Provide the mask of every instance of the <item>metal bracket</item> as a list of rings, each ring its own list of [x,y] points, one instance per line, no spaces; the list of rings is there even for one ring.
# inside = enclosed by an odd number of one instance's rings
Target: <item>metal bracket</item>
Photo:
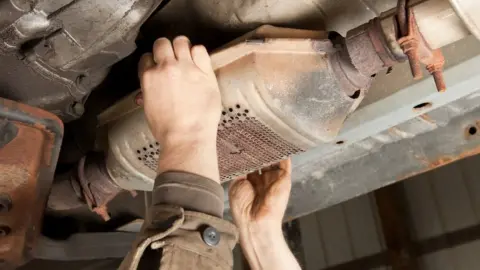
[[[415,80],[421,79],[423,76],[421,68],[421,63],[425,64],[428,71],[433,75],[437,89],[440,93],[446,91],[446,87],[443,75],[443,69],[445,61],[442,53],[440,49],[432,50],[423,37],[418,29],[414,13],[408,4],[408,0],[399,0],[397,7],[397,21],[399,28],[401,37],[398,40],[398,42],[408,58],[410,65],[410,69]]]
[[[63,125],[60,119],[48,112],[12,101],[0,98],[0,118],[4,119],[0,131],[2,142],[0,146],[0,269],[6,269],[16,267],[30,260],[35,247],[36,239],[40,232],[41,222],[46,201],[51,186],[63,135]]]

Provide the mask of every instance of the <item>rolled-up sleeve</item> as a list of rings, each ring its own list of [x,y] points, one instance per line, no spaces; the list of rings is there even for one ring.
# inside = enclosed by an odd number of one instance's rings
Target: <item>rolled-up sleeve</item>
[[[223,217],[224,203],[224,191],[221,185],[210,179],[192,173],[182,172],[166,172],[161,174],[156,178],[153,193],[153,205],[163,204],[166,205],[174,205],[182,207],[186,210],[200,212],[221,218]]]
[[[238,232],[236,227],[231,223],[222,219],[224,207],[224,192],[221,185],[210,179],[195,174],[183,172],[166,172],[159,175],[155,182],[152,205],[149,210],[149,219],[145,221],[143,228],[133,246],[131,251],[123,261],[119,269],[138,270],[148,269],[163,270],[193,269],[204,270],[208,269],[221,270],[231,269],[233,264],[232,250],[238,241]]]

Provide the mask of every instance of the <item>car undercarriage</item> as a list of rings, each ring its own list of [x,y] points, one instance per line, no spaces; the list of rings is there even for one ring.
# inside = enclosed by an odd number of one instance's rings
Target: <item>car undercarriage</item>
[[[286,219],[292,219],[480,152],[478,86],[480,82],[480,4],[473,0],[430,0],[426,1],[378,0],[307,0],[299,1],[277,0],[190,1],[186,0],[60,0],[5,0],[0,2],[0,167],[0,262],[6,267],[16,267],[33,260],[70,261],[120,258],[125,256],[141,224],[150,201],[160,147],[150,133],[144,117],[137,73],[138,58],[150,49],[158,37],[188,36],[193,44],[204,44],[209,50],[222,94],[223,109],[217,144],[222,182],[226,190],[231,179],[271,164],[288,156],[293,156],[293,186]],[[225,216],[230,217],[227,198]]]

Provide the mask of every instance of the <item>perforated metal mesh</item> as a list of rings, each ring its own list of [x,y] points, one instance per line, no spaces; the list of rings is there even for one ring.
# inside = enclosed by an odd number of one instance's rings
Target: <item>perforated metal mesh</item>
[[[250,113],[248,109],[244,109],[239,104],[234,107],[229,108],[222,113],[222,119],[219,126],[217,145],[219,160],[220,173],[222,181],[227,181],[237,176],[243,175],[271,164],[303,150],[288,142],[260,122]]]
[[[137,158],[140,161],[146,166],[152,170],[157,172],[157,167],[160,150],[159,151],[159,146],[158,142],[152,142],[152,143],[141,148],[136,150]]]
[[[217,149],[218,153],[220,174],[222,182],[230,180],[235,177],[243,175],[271,164],[303,150],[296,146],[288,142],[264,125],[252,115],[249,109],[243,108],[239,105],[223,110],[218,130]],[[153,142],[136,150],[137,158],[145,166],[156,172],[160,151],[158,142]]]

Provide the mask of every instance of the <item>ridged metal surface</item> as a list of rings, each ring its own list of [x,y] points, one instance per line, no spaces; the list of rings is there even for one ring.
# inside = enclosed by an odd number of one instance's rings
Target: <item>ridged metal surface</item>
[[[405,194],[406,219],[411,225],[411,238],[422,250],[422,254],[418,258],[418,263],[421,269],[432,270],[463,269],[478,269],[478,254],[480,250],[480,241],[477,233],[466,234],[459,239],[459,231],[477,232],[480,225],[480,186],[477,174],[480,156],[475,156],[430,172],[416,176],[404,182],[397,184],[397,188],[403,190]],[[370,193],[337,205],[300,218],[303,253],[306,263],[303,269],[310,270],[327,269],[366,257],[382,257],[377,254],[387,254],[387,247],[385,243],[380,219],[374,195]],[[385,265],[379,260],[366,260],[360,269],[393,269]],[[445,241],[432,241],[432,239],[439,239]],[[353,269],[339,267],[335,269]]]

